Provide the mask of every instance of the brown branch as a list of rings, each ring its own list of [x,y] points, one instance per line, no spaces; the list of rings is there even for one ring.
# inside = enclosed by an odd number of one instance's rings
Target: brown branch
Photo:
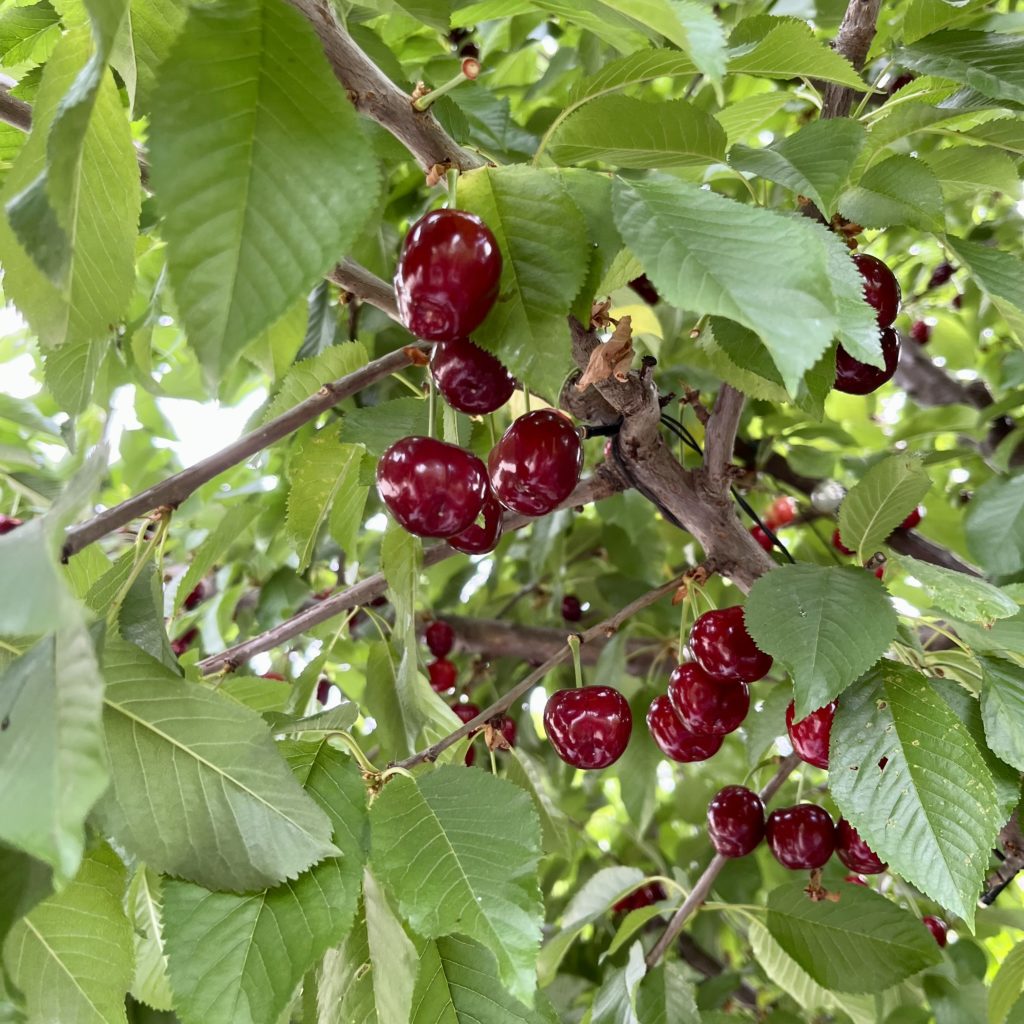
[[[991,905],[1002,891],[1011,883],[1018,873],[1024,870],[1024,831],[1022,831],[1019,819],[1019,812],[1015,812],[1009,821],[1000,832],[999,844],[1003,851],[1003,860],[999,867],[989,875],[986,881],[985,890],[980,899],[985,906]]]
[[[0,84],[0,120],[26,133],[31,130],[32,120],[32,108],[28,103],[11,95],[8,86]]]
[[[705,438],[704,468],[709,484],[716,490],[724,494],[728,491],[730,483],[729,468],[732,462],[739,423],[745,401],[745,395],[729,384],[723,383],[706,427]]]
[[[857,71],[862,70],[876,32],[876,24],[882,0],[850,0],[833,46],[837,53],[848,59]],[[824,91],[821,118],[825,119],[847,116],[851,108],[855,90],[829,82]]]
[[[401,324],[393,287],[351,259],[345,258],[326,275],[327,279],[347,292],[376,307],[397,323]]]

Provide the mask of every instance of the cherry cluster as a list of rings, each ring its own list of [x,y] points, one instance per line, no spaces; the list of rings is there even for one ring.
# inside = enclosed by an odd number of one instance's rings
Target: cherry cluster
[[[876,318],[880,331],[884,368],[879,368],[856,360],[840,344],[837,348],[835,390],[854,395],[866,395],[878,389],[894,376],[899,361],[900,345],[899,334],[892,326],[899,310],[901,291],[896,277],[884,262],[868,254],[855,254],[853,260],[864,281],[863,291],[866,300],[876,311]]]

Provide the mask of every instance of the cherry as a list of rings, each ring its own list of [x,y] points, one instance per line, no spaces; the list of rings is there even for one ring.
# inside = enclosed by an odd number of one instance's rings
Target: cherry
[[[795,751],[804,762],[826,770],[829,765],[829,753],[830,735],[837,703],[833,701],[816,710],[798,722],[794,722],[795,702],[791,701],[787,708],[785,718],[788,735]]]
[[[479,715],[480,711],[479,707],[472,703],[454,704],[451,708],[455,714],[463,723],[467,723]],[[464,762],[466,766],[472,766],[475,762],[475,745],[470,745],[467,750],[465,755]]]
[[[924,511],[922,507],[918,506],[908,515],[900,525],[900,529],[908,530],[912,529],[919,525],[924,515]]]
[[[962,308],[963,300],[964,297],[962,293],[956,294],[951,301],[951,307],[958,310]]]
[[[455,687],[457,678],[457,668],[453,662],[443,658],[438,658],[427,666],[431,688],[439,693],[451,692]]]
[[[201,580],[196,586],[186,597],[183,602],[183,608],[188,611],[194,610],[207,596],[207,587],[205,581]]]
[[[10,516],[4,514],[0,514],[0,536],[5,535],[23,524],[23,520]]]
[[[502,363],[492,354],[464,338],[435,344],[430,357],[430,369],[435,385],[450,407],[471,415],[484,415],[495,411],[506,403],[514,391],[515,380]]]
[[[563,689],[552,694],[545,707],[543,719],[548,738],[559,757],[573,767],[585,769],[602,769],[617,761],[627,747],[632,727],[632,715],[627,701],[619,691],[609,686],[595,685],[574,689]]]
[[[763,802],[757,794],[743,786],[733,785],[721,789],[710,802],[707,813],[708,829],[713,846],[719,854],[727,858],[736,858],[745,856],[754,850],[764,837],[765,830],[764,807]]]
[[[927,288],[930,289],[942,286],[950,280],[955,272],[955,268],[949,262],[943,262],[937,266],[930,277]]]
[[[790,524],[795,518],[797,510],[796,502],[789,496],[780,496],[773,501],[764,517],[765,524],[773,530]]]
[[[269,672],[262,675],[261,678],[277,681],[287,681],[285,677],[278,673],[273,672]]]
[[[499,721],[497,726],[502,735],[510,747],[514,747],[517,736],[517,726],[515,720],[507,716],[502,716]]]
[[[942,919],[932,915],[927,915],[922,918],[922,923],[927,926],[934,938],[937,944],[941,947],[946,947],[948,939],[948,926]]]
[[[844,881],[850,884],[858,885],[864,887],[869,887],[867,880],[856,874],[849,874],[844,877]]]
[[[910,334],[914,341],[922,345],[927,344],[930,339],[932,330],[931,326],[923,320],[917,320],[911,325]]]
[[[763,678],[772,667],[773,659],[758,649],[746,629],[741,605],[705,612],[694,622],[689,635],[689,646],[694,658],[702,669],[716,681],[724,683],[753,682]]]
[[[425,629],[425,641],[428,648],[435,658],[442,659],[452,651],[455,639],[455,632],[450,624],[442,620],[435,620]]]
[[[561,613],[564,620],[570,622],[577,622],[582,619],[583,613],[581,602],[575,595],[565,595],[562,600],[561,607]]]
[[[172,642],[170,646],[175,656],[180,658],[192,645],[198,636],[198,628],[194,627],[188,630]]]
[[[656,744],[665,756],[677,762],[688,763],[706,761],[717,753],[723,742],[722,736],[697,735],[689,731],[674,710],[667,694],[654,697],[647,713],[646,720],[649,731]]]
[[[915,75],[904,73],[895,78],[890,85],[888,91],[890,95],[894,93],[914,81]]]
[[[849,556],[853,556],[854,552],[843,544],[841,537],[840,531],[838,528],[833,531],[831,542],[834,548],[843,554]]]
[[[853,256],[853,260],[864,281],[863,290],[865,300],[876,310],[878,326],[883,328],[891,325],[896,318],[901,300],[901,290],[896,277],[885,263],[876,257],[866,254],[859,253]]]
[[[836,853],[841,862],[851,871],[864,875],[878,874],[886,870],[887,866],[870,848],[850,823],[845,819],[841,819],[836,827]]]
[[[835,844],[835,826],[829,814],[821,807],[811,804],[802,804],[773,811],[768,817],[765,830],[768,843],[772,853],[782,865],[793,870],[821,868],[832,855]]]
[[[856,395],[865,395],[873,392],[893,378],[898,364],[900,352],[900,342],[898,333],[890,327],[884,327],[881,332],[884,368],[880,368],[855,360],[840,344],[837,349],[835,389],[841,392]]]
[[[541,516],[550,513],[569,497],[579,480],[583,462],[583,452],[580,436],[567,417],[553,409],[547,408],[527,413],[514,421],[491,451],[488,462],[491,487],[498,500],[510,510],[528,516]]]
[[[439,210],[428,213],[412,226],[403,243],[394,278],[396,297],[402,322],[413,335],[429,341],[452,341],[468,337],[484,320],[497,299],[502,265],[502,257],[495,238],[489,228],[475,215],[460,210]]]
[[[874,576],[879,580],[881,580],[884,578],[885,568],[884,563],[876,567],[873,571]]]
[[[329,679],[325,677],[321,677],[318,681],[316,691],[316,700],[323,705],[327,704],[330,694],[333,685]]]
[[[770,552],[774,546],[774,543],[769,535],[760,526],[753,526],[750,530],[751,535],[760,546],[766,551]]]
[[[645,274],[633,279],[628,282],[628,286],[647,304],[653,306],[657,305],[660,300],[660,296],[653,284],[652,284]]]
[[[673,709],[688,731],[697,735],[712,736],[721,736],[735,731],[744,720],[749,710],[749,691],[745,683],[722,684],[712,679],[695,663],[686,663],[678,666],[671,674],[668,689],[668,697]]]
[[[484,465],[475,455],[461,448],[429,437],[413,436],[401,439],[386,450],[378,463],[376,474],[378,494],[399,524],[409,532],[423,537],[449,537],[464,531],[473,524],[482,509],[487,493],[487,477]]]
[[[645,883],[639,888],[628,894],[613,904],[612,910],[616,913],[622,913],[646,907],[666,899],[666,894],[661,882]]]
[[[449,545],[456,550],[467,554],[476,555],[490,553],[497,545],[503,533],[503,508],[494,497],[489,485],[481,514],[483,522],[475,522],[464,530],[447,539]]]

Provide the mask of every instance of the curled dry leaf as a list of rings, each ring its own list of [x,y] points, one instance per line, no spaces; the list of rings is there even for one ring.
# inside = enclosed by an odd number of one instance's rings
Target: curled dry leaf
[[[592,306],[590,325],[591,329],[603,329],[615,323],[608,314],[611,307],[611,299],[606,299],[599,302],[594,302]]]
[[[575,387],[581,392],[591,385],[608,379],[613,376],[620,381],[625,380],[633,359],[631,320],[630,316],[623,316],[610,339],[593,350],[587,367]]]

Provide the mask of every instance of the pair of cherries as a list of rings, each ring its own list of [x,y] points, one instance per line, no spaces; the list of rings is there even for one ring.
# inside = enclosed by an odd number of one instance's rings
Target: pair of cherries
[[[891,327],[897,315],[901,299],[901,290],[896,277],[884,262],[868,254],[855,254],[853,260],[864,281],[863,290],[865,299],[876,311],[876,317],[880,332],[884,367],[880,368],[856,360],[841,345],[837,348],[835,390],[854,395],[866,395],[876,390],[893,378],[898,364],[900,352],[899,334]]]

